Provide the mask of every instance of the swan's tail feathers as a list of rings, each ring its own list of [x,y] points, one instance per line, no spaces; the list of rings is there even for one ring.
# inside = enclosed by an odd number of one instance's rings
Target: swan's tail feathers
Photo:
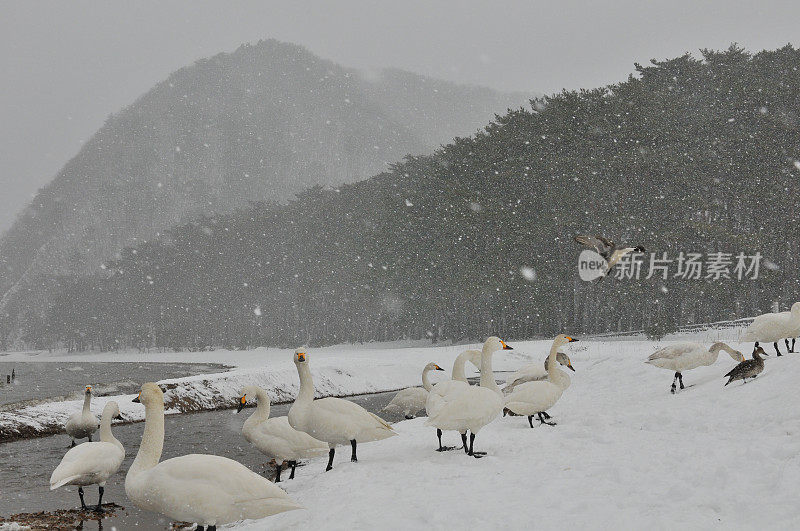
[[[69,483],[74,480],[78,479],[81,475],[72,475],[61,479],[57,479],[51,478],[50,485],[50,490],[54,490]]]
[[[381,418],[371,412],[370,414],[379,424],[373,429],[363,438],[364,442],[379,440],[397,435],[391,425]]]
[[[372,413],[370,413],[372,416],[374,418],[380,423],[382,427],[391,431],[394,431],[391,425],[383,419],[376,415]]]

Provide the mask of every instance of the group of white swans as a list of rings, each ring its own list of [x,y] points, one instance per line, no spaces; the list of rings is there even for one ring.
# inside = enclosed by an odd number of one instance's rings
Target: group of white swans
[[[782,355],[778,346],[778,341],[785,340],[788,352],[793,352],[794,339],[800,335],[800,301],[791,306],[791,311],[768,313],[757,316],[740,337],[741,342],[755,342],[752,359],[746,361],[742,353],[721,342],[716,342],[708,350],[701,344],[693,342],[685,342],[673,344],[658,350],[649,357],[646,363],[675,372],[670,392],[676,394],[676,383],[680,383],[680,389],[685,389],[682,372],[703,366],[709,366],[716,362],[719,352],[724,350],[739,364],[724,376],[729,378],[725,385],[738,380],[745,382],[749,378],[755,378],[764,368],[763,356],[768,356],[758,342],[772,342],[778,356]],[[791,337],[793,341],[791,349],[788,341]]]
[[[160,461],[164,440],[164,399],[162,390],[154,383],[144,383],[135,401],[145,406],[145,426],[138,453],[125,478],[125,494],[138,508],[163,514],[172,519],[196,523],[199,529],[215,530],[216,526],[241,520],[261,518],[302,507],[277,486],[282,467],[288,463],[293,479],[298,460],[322,455],[328,450],[327,470],[332,470],[336,446],[351,445],[351,461],[357,461],[357,444],[388,438],[397,434],[387,422],[351,401],[331,397],[314,400],[314,387],[306,351],[298,348],[293,356],[300,380],[299,392],[286,417],[269,417],[270,403],[267,393],[258,386],[246,386],[238,403],[238,410],[254,400],[258,406],[242,427],[243,436],[259,451],[274,458],[278,464],[275,484],[233,460],[215,455],[192,454]],[[427,424],[436,428],[440,451],[450,449],[441,446],[442,431],[459,431],[466,454],[481,458],[484,453],[474,451],[474,439],[480,429],[500,415],[504,408],[515,414],[531,417],[549,409],[569,384],[569,378],[556,367],[556,359],[571,367],[571,362],[557,349],[575,339],[561,334],[556,339],[546,362],[547,373],[526,366],[509,380],[505,396],[494,380],[491,362],[493,352],[510,347],[497,337],[488,338],[481,351],[466,351],[457,358],[453,368],[453,378],[431,386],[427,376],[429,370],[443,370],[437,364],[428,364],[423,372],[426,393],[424,406],[429,416]],[[119,417],[118,403],[111,401],[105,405],[100,424],[100,441],[83,443],[70,449],[52,474],[50,481],[51,490],[66,485],[77,485],[82,508],[86,509],[83,487],[96,484],[100,488],[96,511],[102,512],[102,500],[105,483],[120,468],[125,456],[124,448],[111,432],[112,419]],[[89,408],[92,387],[87,387],[84,409],[68,421],[72,438],[90,437],[98,423]],[[468,360],[481,370],[480,385],[472,386],[467,383],[463,367]],[[422,395],[417,391],[405,390],[399,394],[402,399],[416,393],[417,405]],[[82,433],[71,429],[78,419],[84,426]]]
[[[242,427],[243,436],[258,450],[277,462],[275,484],[233,460],[215,455],[193,454],[160,461],[164,439],[164,400],[162,390],[155,383],[145,383],[135,401],[145,406],[145,427],[138,453],[125,478],[125,491],[130,500],[140,508],[166,515],[173,519],[197,523],[200,530],[240,520],[261,518],[302,507],[277,486],[283,466],[289,465],[293,479],[298,461],[328,453],[327,470],[332,470],[336,446],[351,445],[351,461],[357,461],[357,444],[384,439],[397,434],[387,422],[349,400],[331,397],[314,400],[314,386],[305,349],[296,350],[293,357],[300,379],[300,390],[286,417],[270,417],[270,402],[267,393],[257,385],[244,387],[237,409],[254,400],[258,406]],[[531,429],[535,415],[541,424],[554,425],[547,413],[570,385],[569,375],[557,367],[557,362],[574,371],[569,358],[559,349],[576,339],[562,334],[555,338],[544,366],[531,363],[510,376],[501,390],[492,372],[492,356],[496,351],[513,349],[497,337],[488,337],[481,351],[467,350],[455,359],[451,379],[431,385],[429,372],[444,370],[434,362],[425,365],[422,375],[423,387],[400,390],[385,409],[411,418],[424,408],[428,417],[426,425],[436,428],[439,452],[455,448],[442,446],[443,431],[458,431],[465,454],[480,458],[486,453],[474,451],[474,440],[479,431],[501,414],[526,416]],[[88,437],[90,441],[71,448],[51,475],[51,490],[66,485],[77,485],[82,507],[85,508],[83,486],[99,485],[97,510],[101,512],[104,483],[120,468],[126,452],[111,431],[112,419],[119,416],[118,403],[108,402],[103,410],[99,442],[91,442],[91,436],[98,428],[97,418],[90,412],[91,386],[86,386],[83,411],[70,417],[65,429],[74,440]],[[675,372],[671,390],[675,394],[677,380],[684,389],[682,372],[715,363],[720,351],[725,351],[740,364],[727,375],[732,380],[754,377],[764,368],[758,341],[775,342],[800,335],[800,301],[788,312],[766,314],[756,318],[741,339],[757,342],[753,360],[745,360],[742,354],[723,343],[715,343],[709,350],[697,343],[678,343],[659,349],[646,362]],[[480,385],[469,385],[464,368],[467,360],[480,370]]]

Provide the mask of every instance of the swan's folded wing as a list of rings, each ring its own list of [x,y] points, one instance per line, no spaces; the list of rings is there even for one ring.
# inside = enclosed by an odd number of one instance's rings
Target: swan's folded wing
[[[119,449],[116,445],[106,442],[87,442],[70,449],[51,475],[50,482],[51,490],[62,486],[79,477],[95,476],[99,478],[108,477],[118,470],[124,458],[124,450]]]
[[[703,350],[703,346],[697,343],[685,342],[687,343],[677,343],[657,350],[648,357],[648,361],[654,361],[660,359],[673,359],[678,358],[688,353],[698,349]]]

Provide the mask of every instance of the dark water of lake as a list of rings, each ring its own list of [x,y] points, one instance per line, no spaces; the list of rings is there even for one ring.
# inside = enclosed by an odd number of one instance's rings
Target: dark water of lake
[[[0,516],[7,517],[12,514],[79,507],[77,487],[68,486],[53,491],[49,491],[49,477],[67,450],[70,440],[65,434],[47,437],[23,440],[0,444]],[[242,423],[253,411],[248,409],[237,414],[230,410],[167,416],[165,424],[166,438],[162,459],[193,453],[207,453],[231,458],[272,479],[273,470],[264,468],[266,458],[246,442],[241,434]],[[102,520],[102,529],[110,530],[145,529],[149,530],[168,529],[170,522],[160,515],[139,510],[129,502],[124,493],[124,476],[138,450],[144,423],[114,426],[113,432],[126,448],[126,458],[118,473],[110,479],[105,488],[104,502],[114,502],[124,507],[116,516]],[[392,423],[401,419],[380,411],[396,393],[388,392],[348,398]],[[85,488],[87,504],[96,504],[98,491],[96,485]],[[290,404],[272,405],[271,416],[287,415]],[[97,520],[85,522],[83,529],[92,530],[100,528]],[[316,460],[307,467],[325,467],[325,460]],[[306,466],[297,469],[297,475],[308,473]],[[346,459],[349,449],[341,459]]]
[[[219,364],[152,363],[108,362],[97,363],[69,362],[34,362],[16,363],[0,361],[0,409],[15,409],[23,405],[29,405],[41,401],[57,399],[79,400],[83,398],[83,391],[86,385],[92,385],[94,394],[98,396],[136,393],[144,382],[175,378],[199,374],[224,372],[229,368]],[[12,373],[13,368],[16,378],[13,384],[7,384],[6,376]]]

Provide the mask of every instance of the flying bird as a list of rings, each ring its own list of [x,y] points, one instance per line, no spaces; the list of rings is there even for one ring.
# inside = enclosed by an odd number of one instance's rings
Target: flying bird
[[[631,247],[619,247],[611,240],[599,235],[592,236],[590,235],[576,235],[574,238],[577,243],[586,247],[596,252],[605,259],[607,266],[604,276],[625,256],[630,253],[645,253],[646,251],[643,247],[639,246]]]

